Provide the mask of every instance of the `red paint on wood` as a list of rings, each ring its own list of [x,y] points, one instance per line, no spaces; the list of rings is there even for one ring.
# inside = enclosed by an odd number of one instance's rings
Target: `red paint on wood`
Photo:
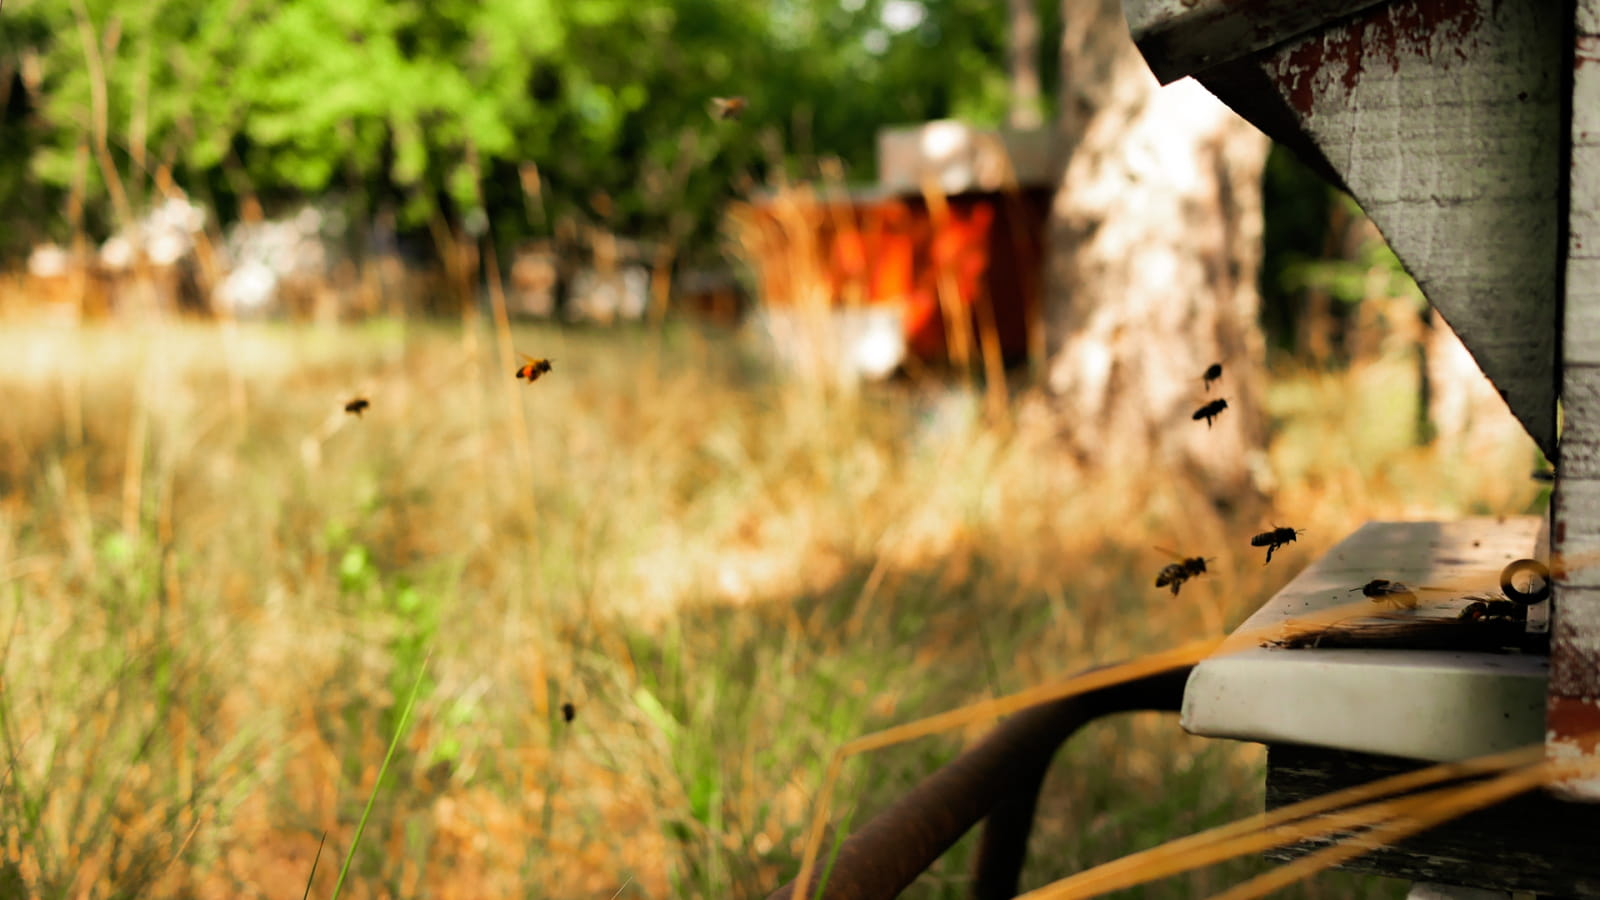
[[[1585,754],[1593,754],[1600,749],[1600,702],[1591,699],[1571,697],[1553,694],[1548,698],[1547,711],[1547,722],[1550,730],[1566,738],[1569,746],[1574,747]]]
[[[1391,72],[1397,72],[1402,58],[1420,56],[1432,65],[1448,64],[1449,58],[1437,58],[1434,49],[1437,42],[1452,49],[1454,58],[1466,60],[1476,45],[1475,35],[1485,18],[1478,0],[1401,0],[1360,14],[1349,21],[1299,41],[1286,55],[1273,74],[1294,109],[1303,115],[1311,114],[1319,87],[1317,76],[1326,65],[1342,64],[1340,82],[1347,92],[1353,90],[1367,70],[1386,63]]]
[[[1600,65],[1600,35],[1581,35],[1576,36],[1574,68],[1581,69],[1588,64],[1595,64]]]

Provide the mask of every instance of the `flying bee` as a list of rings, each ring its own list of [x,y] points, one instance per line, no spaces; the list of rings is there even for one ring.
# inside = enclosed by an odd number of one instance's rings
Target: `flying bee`
[[[515,377],[519,379],[525,378],[530,384],[536,381],[540,377],[552,370],[551,360],[542,358],[536,358],[519,353],[525,362],[516,370]]]
[[[1352,592],[1358,591],[1375,603],[1387,603],[1395,608],[1414,609],[1418,602],[1415,594],[1402,583],[1386,579],[1374,578],[1361,587],[1351,589]]]
[[[741,95],[731,97],[712,97],[711,102],[711,109],[713,117],[720,120],[736,119],[741,116],[747,105],[747,99]]]
[[[561,711],[564,722],[570,723],[575,720],[576,712],[576,707],[572,702],[568,701],[561,704]]]
[[[1296,541],[1298,535],[1305,532],[1289,527],[1280,527],[1274,526],[1272,530],[1260,533],[1251,538],[1251,546],[1258,547],[1267,546],[1266,564],[1270,562],[1273,552],[1285,544]]]
[[[1222,364],[1218,362],[1210,365],[1203,374],[1203,378],[1205,389],[1209,392],[1213,383],[1221,377],[1222,373]]]
[[[1173,595],[1177,595],[1183,583],[1190,577],[1185,567],[1179,563],[1173,563],[1165,566],[1161,569],[1155,582],[1155,587],[1160,588],[1169,586]]]
[[[1227,401],[1220,398],[1209,402],[1194,412],[1191,419],[1197,421],[1204,419],[1210,429],[1213,419],[1228,407]]]
[[[370,403],[365,397],[357,397],[344,404],[344,411],[349,414],[353,414],[360,417],[364,411],[370,407]]]
[[[1155,584],[1157,588],[1170,587],[1172,594],[1177,595],[1183,583],[1190,579],[1206,573],[1209,559],[1197,556],[1185,558],[1175,552],[1158,547],[1157,549],[1179,561],[1164,566],[1158,575]]]

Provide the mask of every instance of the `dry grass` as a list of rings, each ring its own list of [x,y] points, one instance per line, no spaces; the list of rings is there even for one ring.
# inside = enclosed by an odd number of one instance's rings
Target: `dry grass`
[[[1524,437],[1464,453],[1408,446],[1410,412],[1391,366],[1336,377],[1280,374],[1270,398],[1281,427],[1272,455],[1281,520],[1309,531],[1264,569],[1246,543],[1260,522],[1223,522],[1205,513],[1190,488],[1144,472],[1088,481],[1029,434],[986,426],[972,394],[891,386],[854,393],[781,381],[728,341],[681,328],[653,334],[518,330],[516,348],[555,360],[555,371],[532,386],[511,379],[490,332],[392,323],[351,330],[153,326],[143,330],[56,330],[13,323],[0,340],[0,896],[19,879],[37,896],[298,897],[323,831],[332,859],[344,855],[409,687],[431,653],[418,704],[345,887],[350,897],[761,896],[795,871],[810,802],[832,749],[867,731],[1224,630],[1312,557],[1366,519],[1527,511],[1538,501]],[[1259,809],[1261,755],[1255,748],[1186,738],[1169,717],[1143,716],[1092,728],[1069,744],[1052,776],[1025,883],[1032,885]],[[847,765],[840,797],[859,799],[858,823],[982,730],[871,753]],[[1173,599],[1150,584],[1162,561],[1152,543],[1215,555],[1214,571]],[[1247,860],[1146,887],[1145,896],[1187,897],[1262,871]],[[965,886],[968,840],[921,881],[915,896],[957,896]],[[1305,895],[1398,894],[1384,882],[1325,875]],[[319,866],[312,896],[328,895],[337,866]],[[360,420],[339,411],[358,392],[373,402]]]

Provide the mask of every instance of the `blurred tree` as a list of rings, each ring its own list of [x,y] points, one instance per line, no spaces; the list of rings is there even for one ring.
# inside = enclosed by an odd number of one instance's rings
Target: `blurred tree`
[[[1218,507],[1253,515],[1260,495],[1250,471],[1266,440],[1260,390],[1264,351],[1258,320],[1257,276],[1262,246],[1261,179],[1269,142],[1191,79],[1160,88],[1128,35],[1119,0],[1064,0],[1058,132],[1069,155],[1052,214],[1052,255],[1046,277],[1046,323],[1049,352],[1048,386],[1068,441],[1087,464],[1159,472],[1204,486]],[[1202,404],[1223,397],[1229,405],[1212,427],[1190,417]],[[1200,376],[1213,361],[1223,364],[1223,378],[1208,395]]]
[[[1039,14],[1032,0],[1008,0],[1008,65],[1011,91],[1009,117],[1009,126],[1019,129],[1032,129],[1043,125],[1038,57],[1039,53]]]
[[[502,241],[552,233],[562,221],[712,248],[725,200],[781,172],[809,176],[823,156],[858,162],[852,178],[869,177],[877,127],[956,114],[995,125],[1006,112],[1005,17],[980,0],[794,0],[769,6],[733,0],[232,0],[8,0],[0,25],[0,76],[30,57],[40,76],[26,98],[26,172],[60,199],[81,180],[89,231],[102,236],[117,216],[140,204],[154,173],[165,165],[180,185],[210,201],[225,220],[259,204],[269,208],[335,192],[360,222],[393,207],[402,228],[421,229],[434,220],[486,219]],[[747,96],[747,113],[738,121],[712,121],[705,104],[719,94]],[[0,158],[0,191],[21,171],[23,150]],[[1034,0],[1048,29],[1052,0]],[[60,237],[70,223],[49,222]]]

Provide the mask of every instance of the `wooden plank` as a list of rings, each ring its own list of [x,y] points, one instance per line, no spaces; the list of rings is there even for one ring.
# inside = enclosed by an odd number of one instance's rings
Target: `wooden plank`
[[[1324,0],[1315,4],[1302,0],[1122,0],[1131,36],[1162,85],[1295,38],[1343,17],[1378,4],[1384,0]]]
[[[1563,126],[1563,28],[1545,0],[1396,0],[1265,50],[1246,65],[1236,62],[1214,68],[1211,85],[1236,109],[1343,184],[1371,216],[1436,309],[1444,316],[1547,457],[1555,455],[1556,323]],[[1251,65],[1265,75],[1258,84],[1243,71]]]
[[[1565,897],[1600,897],[1600,854],[1595,854],[1595,835],[1600,833],[1600,807],[1565,802],[1544,794],[1530,794],[1481,810],[1345,864],[1343,868],[1404,878]],[[1267,804],[1270,809],[1418,768],[1414,761],[1297,746],[1272,746],[1268,751]],[[1271,859],[1288,860],[1327,846],[1327,842],[1306,842],[1266,854]]]
[[[1564,365],[1600,365],[1600,253],[1570,257],[1567,264],[1567,292],[1568,304],[1565,314]]]
[[[1594,280],[1595,260],[1600,257],[1600,0],[1577,0],[1574,34],[1568,236],[1565,307],[1563,397],[1565,428],[1554,496],[1553,549],[1567,563],[1556,575],[1551,636],[1552,668],[1547,713],[1547,747],[1552,757],[1600,756],[1600,594],[1600,470],[1600,359],[1596,359],[1594,323],[1600,320],[1600,293]],[[1600,777],[1565,783],[1561,790],[1568,796],[1600,803]]]
[[[1273,743],[1288,742],[1431,760],[1457,759],[1538,743],[1543,735],[1547,671],[1543,656],[1446,650],[1296,649],[1257,646],[1255,639],[1200,663],[1189,678],[1182,713],[1182,726],[1193,734]],[[1533,554],[1542,519],[1529,517],[1471,519],[1455,522],[1373,522],[1364,526],[1306,569],[1239,628],[1246,634],[1360,598],[1349,591],[1378,576],[1411,584],[1459,587],[1458,593],[1426,594],[1416,615],[1453,618],[1468,601],[1461,595],[1495,588],[1505,563]]]
[[[1561,437],[1560,473],[1564,483],[1600,478],[1600,365],[1569,363],[1565,366],[1562,402],[1564,413],[1564,427]],[[1568,315],[1568,333],[1573,334],[1572,316]],[[1575,333],[1568,345],[1580,339]],[[1600,310],[1592,315],[1600,321]]]

